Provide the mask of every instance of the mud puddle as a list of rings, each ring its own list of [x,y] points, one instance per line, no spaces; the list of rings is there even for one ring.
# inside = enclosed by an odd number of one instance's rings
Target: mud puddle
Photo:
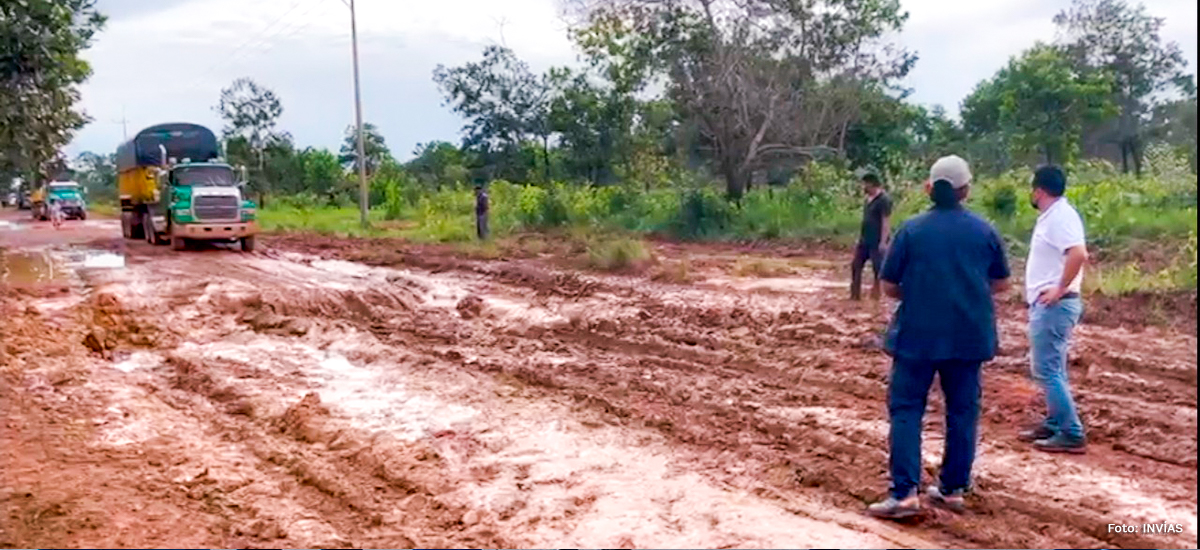
[[[0,251],[0,283],[16,286],[71,282],[76,271],[80,269],[113,269],[125,267],[125,256],[106,251],[81,249],[63,251],[44,249],[40,250]]]
[[[69,282],[72,274],[71,270],[65,266],[61,259],[55,257],[48,251],[8,251],[0,250],[0,283],[15,286],[27,286]]]

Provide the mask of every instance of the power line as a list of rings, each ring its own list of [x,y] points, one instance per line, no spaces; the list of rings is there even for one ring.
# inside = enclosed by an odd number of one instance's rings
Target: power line
[[[295,22],[284,26],[277,32],[265,38],[255,45],[250,54],[263,54],[272,50],[274,46],[295,36],[300,32],[312,25],[313,20],[306,20],[307,16],[313,12],[315,8],[323,4],[319,1],[311,5],[308,9],[301,13]],[[278,36],[283,40],[275,41],[269,40]],[[267,47],[262,50],[258,50],[258,47],[264,45]],[[283,35],[284,31],[291,31]],[[300,23],[297,27],[294,23]],[[231,63],[237,60],[230,60]]]
[[[278,17],[274,19],[258,33],[235,48],[227,54],[199,73],[186,88],[191,89],[197,85],[215,69],[221,66],[227,65],[232,61],[237,58],[239,53],[252,44],[260,42],[265,38],[268,39],[272,36],[267,36],[267,32],[274,28],[278,24],[295,11],[306,0],[296,0],[291,6]],[[316,0],[317,4],[323,0]],[[278,30],[273,34],[278,34]]]

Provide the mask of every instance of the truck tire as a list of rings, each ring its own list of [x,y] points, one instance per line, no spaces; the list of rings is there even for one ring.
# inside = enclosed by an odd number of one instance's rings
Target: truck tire
[[[241,238],[241,247],[244,252],[248,253],[253,252],[255,248],[256,242],[255,236],[254,235]]]
[[[171,245],[173,250],[178,251],[183,251],[187,250],[190,244],[188,240],[183,237],[176,235],[172,235],[170,241],[171,239]]]
[[[142,224],[142,218],[141,213],[136,210],[129,212],[130,228],[130,239],[144,239],[144,232]]]
[[[142,226],[147,242],[152,245],[158,245],[165,244],[158,233],[157,229],[154,225],[153,216],[151,212],[146,212],[143,216],[143,221]]]
[[[87,219],[87,213],[84,211],[79,214],[78,219],[82,221]]]

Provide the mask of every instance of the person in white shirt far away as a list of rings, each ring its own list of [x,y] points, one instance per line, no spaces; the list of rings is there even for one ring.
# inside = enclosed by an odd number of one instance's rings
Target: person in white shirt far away
[[[1029,332],[1032,376],[1045,393],[1047,410],[1044,420],[1034,428],[1021,432],[1019,438],[1043,451],[1082,454],[1086,447],[1086,438],[1068,381],[1068,350],[1073,329],[1079,323],[1083,308],[1081,289],[1084,266],[1088,258],[1084,227],[1081,217],[1065,197],[1066,178],[1062,169],[1056,166],[1042,166],[1035,171],[1032,183],[1031,202],[1040,213],[1032,235],[1025,273],[1025,299],[1029,306]]]

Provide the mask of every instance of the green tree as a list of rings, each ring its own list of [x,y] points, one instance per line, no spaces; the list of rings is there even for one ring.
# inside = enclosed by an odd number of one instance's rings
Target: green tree
[[[405,166],[406,171],[412,175],[424,185],[439,188],[445,183],[466,183],[470,176],[468,167],[471,161],[463,150],[451,143],[442,141],[435,141],[416,145],[414,152],[415,158],[408,162]]]
[[[904,101],[905,96],[893,97],[880,88],[864,90],[860,118],[848,127],[846,142],[846,155],[852,167],[870,167],[888,174],[898,174],[914,153],[922,136],[920,132],[928,116],[924,109]]]
[[[464,127],[464,148],[475,151],[482,168],[494,176],[512,180],[527,180],[527,169],[520,161],[522,143],[533,138],[543,145],[543,170],[548,170],[550,128],[548,120],[548,87],[544,79],[532,73],[526,64],[509,49],[501,46],[490,46],[484,49],[482,60],[451,69],[439,64],[435,69],[433,79],[445,96],[447,105],[468,121]]]
[[[22,175],[26,180],[47,179],[56,168],[50,165],[61,161],[59,151],[89,119],[84,113],[74,108],[80,97],[79,86],[91,75],[91,67],[79,54],[90,46],[95,35],[104,25],[106,18],[95,9],[95,0],[21,0],[0,2],[0,175]]]
[[[300,191],[311,193],[320,197],[331,203],[336,202],[338,195],[343,191],[345,179],[343,168],[339,161],[338,156],[327,150],[309,147],[298,153],[297,160],[302,173]]]
[[[392,158],[391,154],[382,135],[374,124],[363,122],[363,129],[365,164],[365,171],[368,177],[372,176],[385,161]],[[344,132],[344,137],[340,152],[340,160],[351,172],[358,173],[357,151],[358,141],[358,133],[355,125],[349,125]]]
[[[102,155],[91,152],[83,152],[75,160],[76,181],[87,190],[87,196],[90,201],[114,201],[117,197],[116,183],[117,177],[115,166],[115,153]]]
[[[1132,7],[1123,0],[1074,0],[1069,8],[1059,13],[1053,20],[1064,35],[1070,52],[1080,65],[1110,74],[1114,79],[1114,100],[1120,112],[1111,140],[1120,146],[1123,169],[1127,172],[1132,168],[1137,174],[1141,172],[1142,151],[1148,119],[1156,106],[1163,102],[1166,92],[1177,91],[1190,92],[1194,87],[1184,71],[1187,64],[1177,43],[1163,41],[1160,33],[1164,19],[1148,15],[1143,5]]]
[[[215,109],[225,122],[223,134],[226,139],[237,137],[244,138],[257,157],[257,166],[262,170],[265,160],[264,151],[281,137],[275,128],[283,111],[281,102],[274,92],[247,78],[236,79],[229,87],[222,90],[219,102]]]
[[[1147,134],[1150,140],[1164,143],[1171,147],[1180,154],[1187,157],[1193,173],[1197,172],[1197,97],[1194,90],[1188,97],[1161,104],[1155,108],[1150,119]]]
[[[1040,44],[1014,58],[995,76],[993,91],[999,103],[997,121],[1002,132],[1008,139],[1014,153],[1021,155],[1037,154],[1047,163],[1063,163],[1073,160],[1078,152],[1081,134],[1085,123],[1096,122],[1114,113],[1112,102],[1112,80],[1107,73],[1082,70],[1056,48]]]
[[[666,77],[667,96],[709,153],[715,171],[726,181],[727,194],[736,200],[745,192],[753,173],[787,159],[803,159],[844,149],[849,125],[858,117],[858,94],[864,82],[886,83],[907,74],[915,58],[884,43],[884,37],[900,28],[907,17],[897,0],[810,0],[802,2],[763,0],[719,4],[711,0],[611,0],[587,7],[590,21],[612,17],[629,23],[635,45],[630,49],[654,60],[654,75]]]

